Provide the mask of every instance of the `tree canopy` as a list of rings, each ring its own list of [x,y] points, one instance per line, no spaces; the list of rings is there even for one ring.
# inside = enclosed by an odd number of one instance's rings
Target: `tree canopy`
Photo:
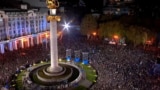
[[[84,17],[82,20],[80,28],[81,26],[81,33],[84,35],[86,35],[94,32],[97,31],[97,27],[98,25],[96,20],[95,17],[94,17],[90,14],[88,14],[85,16]]]
[[[115,35],[118,35],[120,37],[124,36],[124,28],[122,24],[120,22],[116,21],[111,21],[109,22],[100,24],[99,29],[99,35],[102,36],[106,37],[111,38]]]
[[[151,41],[153,43],[156,37],[156,33],[152,31],[146,27],[138,25],[138,23],[136,26],[134,18],[124,18],[126,17],[121,18],[118,20],[112,20],[112,15],[111,17],[107,17],[107,15],[102,16],[96,20],[91,14],[87,14],[82,20],[81,25],[81,32],[83,35],[90,34],[96,31],[100,37],[106,37],[112,39],[116,34],[121,40],[121,38],[125,38],[126,42],[135,45],[133,46],[141,45],[145,45],[147,41]],[[133,22],[131,21],[134,20]]]

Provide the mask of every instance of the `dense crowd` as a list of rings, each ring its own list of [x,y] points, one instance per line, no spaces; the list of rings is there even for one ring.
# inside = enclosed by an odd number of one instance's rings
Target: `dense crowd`
[[[0,54],[0,86],[4,86],[9,85],[12,78],[12,74],[13,75],[22,68],[26,67],[26,65],[32,64],[46,59],[47,53],[45,53],[49,51],[46,50],[42,48],[45,48],[41,45],[37,45],[39,46],[35,46],[30,48],[21,49],[14,51],[10,52],[12,51],[7,51],[3,54]]]
[[[94,54],[90,61],[93,66],[97,69],[98,75],[97,83],[91,87],[91,90],[160,90],[160,85],[158,85],[159,82],[157,76],[156,76],[151,72],[153,72],[152,67],[154,66],[155,62],[155,58],[153,55],[146,53],[142,50],[129,48],[127,47],[119,46],[105,45],[101,51]]]
[[[59,42],[58,46],[58,50],[59,58],[64,58],[65,56],[66,49],[72,49],[72,51],[77,50],[86,51],[90,52],[89,57],[89,61],[93,67],[97,70],[98,75],[97,82],[89,89],[94,90],[160,90],[160,81],[157,76],[153,74],[153,66],[154,66],[156,62],[156,58],[155,57],[152,53],[148,53],[141,49],[139,49],[127,46],[110,45],[102,42],[96,42],[99,40],[86,40],[86,37],[77,38],[73,36],[74,37],[66,37],[64,36],[61,42]],[[36,62],[38,62],[42,60],[48,60],[50,51],[49,50],[49,43],[46,49],[46,44],[41,44],[43,45],[38,45],[33,47],[22,49],[17,50],[12,52],[8,51],[4,54],[0,54],[0,85],[3,86],[7,84],[10,80],[12,75],[22,66],[24,66],[28,64],[32,64]]]

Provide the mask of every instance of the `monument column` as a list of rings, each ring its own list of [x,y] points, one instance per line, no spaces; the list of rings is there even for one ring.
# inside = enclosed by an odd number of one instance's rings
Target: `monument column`
[[[57,27],[57,22],[55,21],[51,21],[50,24],[50,43],[51,57],[51,68],[55,68],[58,67],[58,52],[57,47],[58,49],[57,44],[57,34],[56,36],[57,32],[57,28],[56,25]]]
[[[53,1],[51,4],[49,0],[47,0],[47,6],[48,4],[47,8],[48,7],[50,11],[50,15],[47,17],[47,21],[50,21],[50,47],[51,61],[51,65],[48,69],[49,72],[54,72],[52,73],[57,72],[63,71],[62,70],[62,66],[61,68],[58,64],[58,54],[57,39],[57,21],[60,21],[60,17],[56,15],[56,8],[59,7],[59,2],[57,0],[53,0]]]

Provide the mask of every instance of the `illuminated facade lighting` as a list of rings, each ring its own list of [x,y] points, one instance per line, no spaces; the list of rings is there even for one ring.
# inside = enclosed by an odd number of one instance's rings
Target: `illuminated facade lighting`
[[[46,17],[47,14],[44,14],[37,11],[31,10],[30,10],[26,12],[10,12],[0,11],[0,17],[1,15],[0,19],[0,53],[5,53],[5,49],[4,49],[6,46],[9,51],[18,50],[20,48],[30,47],[38,44],[42,43],[43,39],[41,35],[46,32],[49,32],[48,29]]]

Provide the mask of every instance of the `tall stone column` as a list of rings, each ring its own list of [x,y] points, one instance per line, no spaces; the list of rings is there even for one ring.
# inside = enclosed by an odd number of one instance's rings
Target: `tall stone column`
[[[18,49],[17,45],[17,41],[15,41],[17,40],[13,41],[13,46],[14,50],[17,50]]]
[[[34,46],[33,36],[32,38],[31,36],[31,40],[30,45],[33,46]]]
[[[5,53],[4,48],[4,44],[0,44],[0,53],[4,54]]]
[[[37,29],[36,26],[37,28],[36,23],[36,17],[33,17],[34,23],[33,22],[34,26],[34,33],[37,33]]]
[[[15,33],[16,37],[19,36],[19,32],[17,31],[19,31],[18,24],[16,24],[20,21],[16,20],[19,18],[17,17],[16,16],[15,25],[16,26],[15,29],[16,27]]]
[[[51,55],[51,63],[50,70],[49,71],[53,72],[57,72],[61,71],[61,67],[59,67],[58,62],[58,53],[57,40],[57,22],[55,21],[50,21],[50,49],[51,53],[50,51]]]
[[[23,35],[22,30],[22,20],[20,20],[19,21],[20,28],[17,28],[20,30],[19,35],[22,36]],[[20,19],[21,19],[22,16],[20,16]]]
[[[30,42],[28,37],[27,40],[27,47],[30,47]]]
[[[23,39],[21,40],[20,41],[20,47],[23,48],[24,48],[24,43]]]
[[[38,46],[40,40],[39,39],[39,35],[37,35],[36,37],[37,41],[36,39],[37,43]]]
[[[39,38],[39,43],[42,44],[42,37],[40,33]]]
[[[28,22],[27,20],[28,24],[28,34],[31,34],[31,28],[30,21],[30,17],[28,15]]]
[[[12,42],[9,42],[8,45],[8,49],[11,51],[13,51],[13,46]]]
[[[50,47],[51,61],[51,65],[48,69],[48,71],[53,73],[56,72],[60,72],[62,71],[62,67],[58,65],[58,53],[57,38],[57,21],[61,20],[60,19],[60,17],[56,15],[56,8],[59,7],[59,2],[57,0],[53,2],[52,3],[52,4],[48,2],[51,2],[47,0],[48,4],[47,2],[48,6],[47,6],[50,10],[50,14],[47,18],[48,21],[50,21]]]

